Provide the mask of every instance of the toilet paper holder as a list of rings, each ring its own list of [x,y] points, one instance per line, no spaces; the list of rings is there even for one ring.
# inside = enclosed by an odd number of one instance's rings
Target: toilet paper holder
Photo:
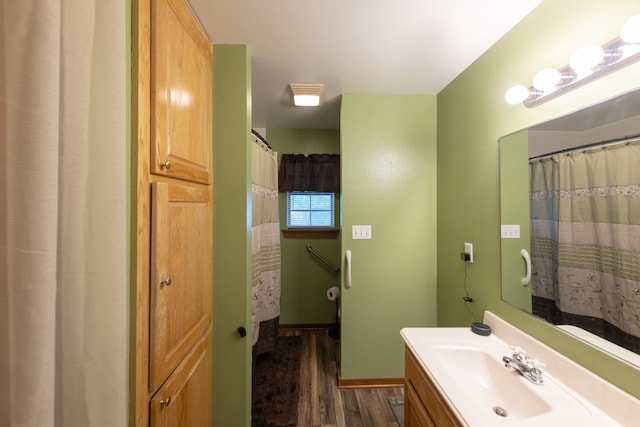
[[[334,286],[327,289],[327,299],[330,301],[335,301],[339,298],[340,294],[340,290],[338,287]]]

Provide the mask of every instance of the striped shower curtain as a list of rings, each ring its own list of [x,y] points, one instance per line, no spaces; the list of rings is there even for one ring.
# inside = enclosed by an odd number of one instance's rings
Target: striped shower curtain
[[[581,327],[630,349],[639,350],[640,320],[640,141],[635,141],[561,154],[530,162],[531,216],[532,291],[534,298],[534,313],[542,316],[555,323],[568,323],[578,319]]]
[[[277,153],[265,148],[261,143],[253,141],[252,146],[252,289],[253,302],[252,307],[253,345],[258,341],[260,330],[260,322],[274,319],[280,315],[281,256],[278,193],[278,178]]]

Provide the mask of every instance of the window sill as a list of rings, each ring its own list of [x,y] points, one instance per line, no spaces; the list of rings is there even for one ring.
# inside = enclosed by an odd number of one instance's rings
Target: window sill
[[[340,229],[328,228],[288,228],[286,229],[282,229],[283,237],[288,238],[336,238],[340,231]]]

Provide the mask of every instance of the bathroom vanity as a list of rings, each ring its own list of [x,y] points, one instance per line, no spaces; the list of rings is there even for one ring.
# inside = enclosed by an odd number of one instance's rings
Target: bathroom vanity
[[[486,312],[484,322],[493,328],[490,336],[475,335],[469,328],[405,328],[400,332],[405,342],[405,427],[444,426],[537,426],[546,425],[625,426],[634,425],[640,413],[640,401],[504,321],[490,312]]]
[[[442,426],[461,426],[455,414],[450,407],[437,388],[429,378],[408,346],[405,351],[405,427]]]

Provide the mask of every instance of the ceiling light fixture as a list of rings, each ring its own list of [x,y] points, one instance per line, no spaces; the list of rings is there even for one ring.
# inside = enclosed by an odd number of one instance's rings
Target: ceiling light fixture
[[[612,72],[620,69],[640,59],[640,13],[630,18],[622,28],[620,36],[601,46],[592,44],[584,46],[575,51],[568,64],[559,69],[548,68],[542,70],[535,75],[531,87],[520,85],[514,86],[507,91],[504,99],[510,104],[518,104],[522,102],[526,107],[533,107],[552,99]]]
[[[291,83],[289,86],[291,91],[293,102],[295,106],[319,106],[322,100],[322,96],[324,91],[324,84],[311,84]]]

